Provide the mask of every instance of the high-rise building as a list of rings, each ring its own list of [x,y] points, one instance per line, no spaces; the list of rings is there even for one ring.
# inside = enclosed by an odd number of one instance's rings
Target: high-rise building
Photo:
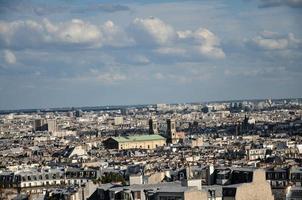
[[[73,117],[74,115],[75,114],[71,111],[67,113],[68,118],[69,117]]]
[[[122,108],[120,109],[121,115],[128,115],[128,109],[126,108]]]
[[[50,132],[54,133],[58,130],[57,129],[56,119],[48,119],[47,122],[47,130]]]
[[[36,119],[35,118],[33,127],[34,131],[48,131],[53,133],[56,132],[57,128],[56,121],[55,119]]]
[[[149,119],[149,134],[158,134],[158,124],[156,119],[151,119],[153,118]]]
[[[47,124],[45,119],[35,119],[34,122],[33,127],[34,131],[47,131],[48,127],[47,129]]]
[[[119,117],[114,117],[114,124],[117,125],[121,125],[125,122],[124,121],[122,116],[117,116]]]
[[[81,117],[82,115],[82,111],[81,110],[77,110],[75,113],[76,118],[77,117]]]

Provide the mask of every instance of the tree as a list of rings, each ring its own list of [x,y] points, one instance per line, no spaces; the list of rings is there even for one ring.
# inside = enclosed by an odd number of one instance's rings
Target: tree
[[[117,173],[111,172],[109,172],[102,176],[101,181],[104,185],[104,183],[121,182],[124,186],[126,182],[123,176]]]

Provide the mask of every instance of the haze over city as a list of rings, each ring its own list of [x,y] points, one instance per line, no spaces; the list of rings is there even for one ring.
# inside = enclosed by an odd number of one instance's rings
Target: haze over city
[[[120,105],[135,104],[189,102],[196,102],[214,100],[272,98],[302,97],[301,87],[302,73],[301,63],[302,59],[301,48],[302,31],[301,27],[301,1],[288,0],[222,1],[224,0],[184,1],[171,0],[167,1],[108,1],[104,0],[72,1],[61,1],[15,0],[9,1],[1,0],[0,8],[0,109],[37,108],[71,106]]]

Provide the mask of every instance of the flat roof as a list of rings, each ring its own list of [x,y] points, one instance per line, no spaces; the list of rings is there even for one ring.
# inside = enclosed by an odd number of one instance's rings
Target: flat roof
[[[143,141],[147,141],[162,140],[166,140],[165,138],[159,135],[153,134],[155,135],[146,135],[130,136],[124,136],[116,137],[112,137],[112,139],[116,140],[116,141],[121,143],[128,142]]]

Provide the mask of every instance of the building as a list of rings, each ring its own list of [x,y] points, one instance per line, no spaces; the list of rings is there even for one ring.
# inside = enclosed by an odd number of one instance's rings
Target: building
[[[122,116],[117,116],[119,117],[114,117],[114,125],[117,125],[115,126],[119,125],[123,125],[124,121],[124,120]]]
[[[190,143],[191,148],[197,147],[201,147],[204,143],[203,141],[203,137],[199,137],[197,138],[193,138],[191,139],[189,145]]]
[[[33,127],[34,131],[48,131],[54,133],[58,130],[57,129],[56,119],[35,119],[34,122]]]
[[[69,184],[78,184],[85,183],[91,180],[95,180],[97,177],[97,171],[89,168],[85,169],[75,168],[67,168],[63,169],[30,169],[18,171],[14,172],[10,171],[0,173],[0,188],[24,188],[39,187],[59,185]]]
[[[105,184],[99,187],[87,200],[95,200],[97,199],[104,200],[108,199],[113,200],[124,200],[128,199],[143,200],[152,200],[150,199],[159,200],[196,200],[194,199],[207,200],[206,192],[200,190],[196,187],[192,187],[184,186],[180,183],[165,183],[151,184],[141,185],[121,186],[109,184]]]
[[[291,186],[287,189],[286,200],[301,200],[302,198],[302,188],[300,187],[295,186],[291,187]]]
[[[289,173],[288,169],[267,169],[266,172],[266,178],[269,182],[272,188],[275,189],[284,188],[288,186],[289,182]]]
[[[34,132],[35,131],[47,131],[48,127],[47,128],[47,123],[45,119],[35,119],[33,125]]]
[[[149,134],[158,134],[158,123],[156,119],[149,119]]]
[[[77,110],[75,113],[75,117],[78,117],[76,118],[81,117],[82,117],[82,112],[83,114],[82,110]]]
[[[66,158],[71,158],[75,156],[82,156],[87,155],[87,153],[85,149],[84,149],[82,145],[79,145],[75,146],[69,146],[67,147],[57,155],[54,156],[60,156]]]
[[[47,130],[52,133],[55,133],[57,130],[57,126],[56,119],[48,119],[47,122]]]
[[[248,149],[247,152],[247,156],[248,160],[252,161],[253,160],[264,159],[266,155],[266,149],[264,148],[260,149]]]
[[[219,200],[273,200],[274,198],[269,184],[265,178],[265,172],[262,170],[251,171],[252,181],[226,185],[209,185],[205,186],[201,184],[201,180],[199,174],[197,177],[193,176],[193,178],[188,176],[181,181],[169,182],[165,182],[153,184],[135,184],[128,186],[124,186],[109,184],[102,185],[87,199],[91,200],[98,199],[124,200],[128,199],[147,200]]]
[[[174,119],[167,119],[167,143],[175,143],[177,142],[176,127],[176,123]]]
[[[239,170],[238,169],[231,171],[218,171],[220,172],[225,172],[222,174],[222,178],[217,178],[223,180],[229,180],[220,185],[212,185],[203,187],[202,189],[208,192],[208,199],[215,200],[252,200],[274,200],[274,198],[270,185],[266,180],[265,171],[261,170],[262,169],[254,170],[243,169]]]
[[[290,174],[290,179],[293,184],[294,182],[294,185],[301,187],[302,185],[302,167],[293,167],[292,169],[291,167]]]
[[[133,149],[137,148],[144,149],[154,149],[158,147],[163,146],[166,144],[166,139],[163,137],[159,135],[141,135],[139,136],[130,136],[112,137],[110,138],[105,141],[104,142],[105,147],[109,149],[120,149],[118,150],[125,149]]]

